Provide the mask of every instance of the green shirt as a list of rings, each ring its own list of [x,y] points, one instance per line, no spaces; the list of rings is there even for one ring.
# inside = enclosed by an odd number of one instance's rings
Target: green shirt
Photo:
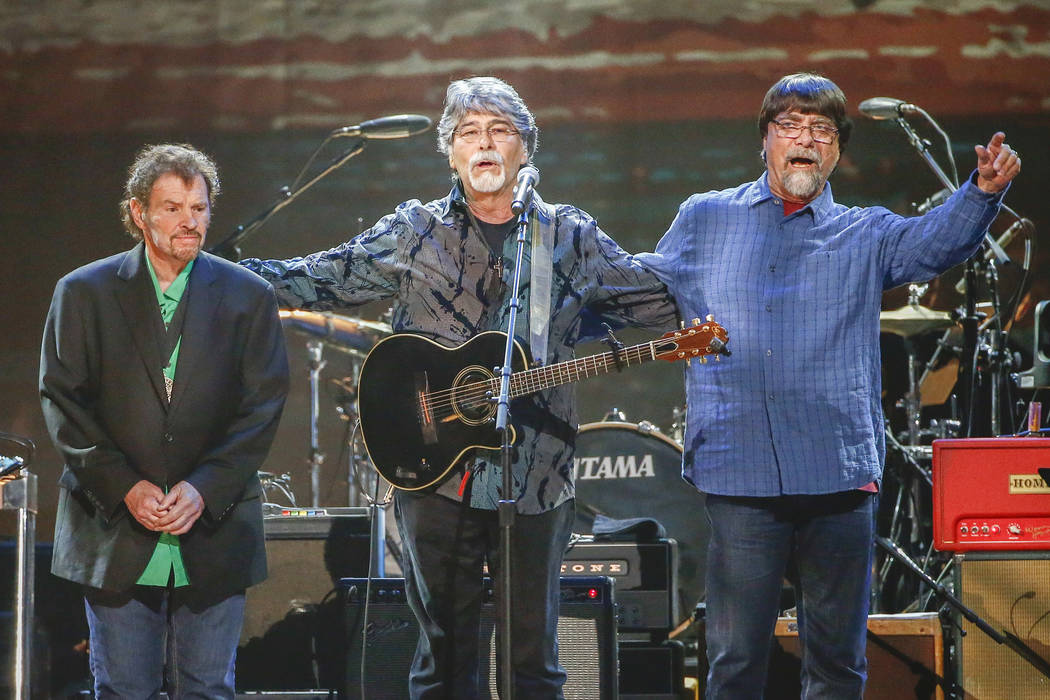
[[[149,562],[137,582],[138,585],[166,586],[173,573],[175,587],[185,586],[190,584],[181,554],[179,538],[169,533],[161,533],[158,543]],[[186,289],[194,261],[190,261],[171,284],[166,291],[162,291],[151,263],[146,255],[147,266],[156,293],[161,315],[166,328],[171,321]],[[181,343],[181,335],[170,356],[168,364],[162,371],[167,380],[174,380]],[[165,484],[165,493],[170,485]]]

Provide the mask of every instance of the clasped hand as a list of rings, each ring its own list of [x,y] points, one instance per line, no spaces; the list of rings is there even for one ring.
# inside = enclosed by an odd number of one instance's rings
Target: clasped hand
[[[148,481],[142,479],[131,488],[124,499],[130,513],[138,522],[151,531],[166,532],[175,535],[182,535],[189,531],[202,514],[204,506],[202,497],[195,487],[184,481],[179,482],[165,494],[160,488]]]

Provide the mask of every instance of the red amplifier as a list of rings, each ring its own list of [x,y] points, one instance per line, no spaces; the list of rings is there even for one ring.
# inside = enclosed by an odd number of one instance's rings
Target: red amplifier
[[[996,438],[944,439],[933,441],[933,526],[934,544],[937,549],[951,551],[984,550],[1035,550],[1050,549],[1050,489],[1040,472],[1050,477],[1050,438]]]

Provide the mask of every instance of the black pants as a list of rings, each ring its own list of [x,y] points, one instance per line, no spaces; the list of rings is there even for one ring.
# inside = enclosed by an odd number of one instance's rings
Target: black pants
[[[409,603],[419,622],[420,636],[409,679],[410,695],[415,700],[450,697],[459,700],[488,697],[488,678],[479,678],[479,652],[488,654],[488,649],[479,650],[480,611],[483,602],[482,565],[487,560],[493,581],[499,581],[499,537],[498,514],[494,511],[475,509],[439,495],[399,491],[395,499],[396,516],[404,547],[404,570]],[[557,627],[560,597],[560,567],[574,517],[574,503],[568,502],[544,514],[515,517],[512,553],[512,631],[515,698],[561,698],[566,673],[557,663]]]

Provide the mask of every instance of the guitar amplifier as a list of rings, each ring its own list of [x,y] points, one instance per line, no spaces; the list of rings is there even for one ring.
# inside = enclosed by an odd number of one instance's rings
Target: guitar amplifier
[[[564,577],[587,576],[610,576],[615,582],[619,631],[668,631],[679,623],[677,574],[678,566],[677,543],[672,539],[661,539],[650,542],[595,541],[592,536],[583,536],[564,554],[561,573]]]
[[[933,442],[933,525],[934,543],[937,549],[949,551],[992,550],[1035,550],[1050,549],[1050,487],[1041,474],[1050,475],[1050,438],[971,438],[938,440]]]
[[[419,636],[418,624],[407,604],[404,579],[391,578],[367,580],[346,577],[340,583],[344,599],[347,645],[345,686],[338,695],[343,700],[408,700],[408,676]],[[558,626],[559,663],[568,674],[563,693],[565,700],[615,700],[617,693],[618,650],[614,620],[615,594],[611,579],[607,577],[562,577]],[[481,611],[479,646],[480,700],[497,699],[495,653],[497,630],[497,616],[491,580],[486,582],[487,596]],[[366,621],[365,596],[367,588],[369,604]]]

